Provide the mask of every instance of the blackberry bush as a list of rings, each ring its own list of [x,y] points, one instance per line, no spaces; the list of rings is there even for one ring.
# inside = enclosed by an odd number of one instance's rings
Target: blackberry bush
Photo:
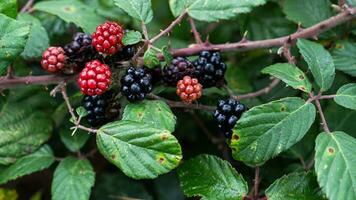
[[[122,94],[126,96],[127,100],[131,102],[140,101],[144,99],[146,95],[152,91],[151,75],[148,74],[144,69],[145,68],[135,68],[131,67],[127,69],[126,73],[121,79],[121,90]]]
[[[226,71],[226,65],[222,59],[220,53],[216,52],[202,51],[199,56],[198,59],[193,62],[193,63],[195,67],[195,75],[198,79],[201,84],[206,88],[215,86],[219,86],[223,83],[224,79],[224,75]]]
[[[353,125],[356,119],[356,61],[355,0],[93,0],[31,0],[27,1],[1,0],[0,8],[0,200],[34,199],[73,200],[141,199],[178,200],[189,199],[236,200],[356,200],[356,129]]]

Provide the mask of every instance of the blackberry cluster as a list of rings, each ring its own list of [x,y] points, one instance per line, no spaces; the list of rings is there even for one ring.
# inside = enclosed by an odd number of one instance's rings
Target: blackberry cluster
[[[92,126],[92,127],[96,127],[104,124],[108,122],[108,118],[106,117],[106,113],[108,106],[107,96],[105,95],[95,95],[93,96],[85,95],[82,103],[84,108],[87,110],[88,114],[85,118],[87,120],[88,124]]]
[[[117,63],[121,61],[126,61],[131,59],[135,54],[137,50],[135,45],[129,45],[124,47],[121,50],[115,54],[111,56],[106,56],[104,59],[106,63]]]
[[[142,100],[145,98],[146,94],[152,91],[152,88],[151,75],[146,72],[144,68],[138,68],[130,67],[126,72],[126,73],[121,79],[121,91],[123,95],[125,95],[128,101],[133,102]]]
[[[232,133],[232,129],[233,129],[236,123],[240,118],[243,112],[247,110],[246,106],[241,103],[240,102],[233,99],[228,99],[230,100],[220,100],[217,106],[217,108],[214,112],[214,117],[215,119],[218,124],[219,129],[223,132],[226,138],[231,138]]]
[[[94,48],[91,44],[92,43],[92,39],[90,35],[83,33],[79,32],[74,36],[72,41],[68,44],[64,46],[64,50],[67,57],[69,58],[70,62],[75,63],[81,67],[87,62],[97,57],[97,54]]]
[[[152,85],[154,85],[158,83],[162,80],[162,71],[161,66],[157,66],[153,68],[144,67],[145,71],[149,74],[151,75],[151,81]]]
[[[193,77],[194,71],[194,67],[190,61],[183,57],[176,57],[171,61],[170,65],[165,66],[163,70],[163,79],[166,84],[172,86],[176,86],[178,81],[182,79],[183,79],[184,76],[188,76]]]
[[[202,51],[199,56],[197,60],[194,61],[195,71],[195,75],[203,86],[205,88],[216,86],[220,83],[224,81],[224,75],[226,71],[226,65],[223,61],[219,52],[216,52]]]

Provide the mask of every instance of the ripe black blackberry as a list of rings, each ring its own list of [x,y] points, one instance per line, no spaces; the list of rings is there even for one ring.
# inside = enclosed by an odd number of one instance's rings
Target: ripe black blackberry
[[[219,129],[223,132],[226,138],[231,138],[232,133],[232,129],[233,129],[236,123],[240,118],[243,112],[247,110],[246,106],[241,103],[240,102],[233,99],[229,99],[227,100],[220,100],[217,106],[217,108],[214,112],[214,118],[215,120],[218,124]]]
[[[202,51],[199,56],[198,59],[193,62],[193,64],[195,67],[195,75],[203,86],[205,88],[214,87],[212,86],[217,86],[223,83],[224,79],[224,75],[226,71],[226,65],[223,61],[219,52],[216,52]]]
[[[144,68],[138,68],[130,67],[126,72],[126,73],[121,79],[121,91],[123,95],[125,95],[128,101],[133,102],[142,100],[145,98],[146,94],[152,91],[152,88],[151,75],[146,72]]]
[[[194,71],[194,67],[190,61],[183,57],[177,57],[173,59],[170,64],[164,67],[163,72],[163,79],[166,84],[170,86],[176,86],[178,81],[182,79],[183,79],[184,76],[188,76],[193,77]]]
[[[87,110],[88,114],[85,118],[87,120],[88,124],[94,127],[96,127],[105,124],[107,121],[106,115],[105,115],[108,104],[107,100],[104,95],[95,95],[93,96],[85,95],[83,99],[83,107]]]
[[[64,46],[64,50],[66,55],[69,59],[70,62],[76,64],[80,67],[84,66],[85,63],[92,60],[98,56],[98,55],[91,43],[92,43],[92,39],[90,35],[83,33],[79,32],[74,36],[72,41],[68,44]]]

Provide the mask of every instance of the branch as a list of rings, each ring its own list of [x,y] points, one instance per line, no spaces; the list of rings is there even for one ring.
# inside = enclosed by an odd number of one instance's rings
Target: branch
[[[193,33],[195,40],[197,44],[201,44],[203,43],[201,37],[200,33],[198,32],[194,21],[190,16],[188,19]]]
[[[216,109],[216,107],[215,106],[211,106],[196,104],[187,104],[182,102],[169,100],[158,96],[151,93],[146,96],[151,99],[152,99],[165,101],[170,107],[175,108],[185,108],[190,109],[203,110],[212,111]]]
[[[0,89],[5,89],[11,87],[13,87],[19,85],[45,85],[56,84],[65,81],[65,82],[69,82],[75,80],[76,76],[76,75],[67,76],[53,75],[48,75],[34,76],[30,75],[30,76],[21,77],[17,77],[15,76],[10,79],[9,80],[6,76],[4,77],[0,77]]]
[[[245,94],[237,96],[232,97],[236,99],[236,100],[240,100],[245,99],[257,97],[268,93],[276,86],[279,84],[280,80],[278,79],[273,79],[273,81],[266,87],[255,92]]]
[[[174,56],[188,56],[197,54],[204,50],[219,50],[223,52],[230,51],[237,51],[241,52],[256,49],[261,49],[265,48],[278,47],[283,45],[288,42],[288,40],[294,41],[299,38],[314,38],[321,33],[331,29],[339,25],[355,18],[356,8],[350,8],[343,11],[339,14],[303,30],[300,30],[293,34],[286,36],[273,39],[254,41],[239,42],[227,44],[214,44],[207,46],[195,46],[187,48],[183,48],[174,50],[172,52]],[[163,59],[163,55],[159,53],[159,57]]]
[[[23,13],[29,10],[32,6],[34,2],[34,0],[28,0],[24,7],[21,9],[20,13]]]
[[[320,103],[319,99],[321,95],[320,93],[318,94],[316,98],[314,96],[311,92],[309,95],[311,99],[315,99],[315,100],[315,104],[318,110],[320,117],[320,118],[322,122],[323,129],[326,133],[330,133],[330,129],[329,128],[325,117]]]
[[[260,169],[258,165],[256,168],[255,166],[255,172],[254,187],[254,197],[256,200],[259,196],[259,189],[260,177],[259,179]]]
[[[185,10],[181,15],[176,18],[166,29],[162,31],[157,35],[150,40],[150,43],[153,43],[163,36],[169,33],[175,26],[181,22],[183,18],[187,15],[187,13]]]

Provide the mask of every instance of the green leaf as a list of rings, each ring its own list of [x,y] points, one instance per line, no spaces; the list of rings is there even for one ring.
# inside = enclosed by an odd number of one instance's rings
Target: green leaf
[[[300,23],[305,27],[309,27],[322,21],[332,16],[331,8],[331,4],[329,0],[286,0],[283,7],[283,10],[289,20],[293,21],[296,23]]]
[[[183,11],[185,7],[185,1],[183,0],[169,0],[169,4],[171,11],[173,15],[173,16],[178,17]]]
[[[167,46],[164,46],[162,49],[162,53],[167,64],[170,63],[171,63],[172,59],[173,61],[173,56],[170,52]]]
[[[120,7],[122,9],[126,12],[131,16],[136,19],[147,24],[152,20],[153,16],[151,1],[152,0],[114,0],[116,6]]]
[[[333,60],[329,52],[321,45],[317,43],[309,41],[305,39],[298,39],[297,44],[300,52],[308,64],[308,66],[312,73],[317,83],[320,87],[322,91],[326,91],[331,87],[334,80],[335,74],[335,69],[334,65]]]
[[[356,43],[352,43],[344,42],[345,43],[338,44],[333,52],[333,57],[336,69],[355,77],[356,75]]]
[[[31,27],[29,37],[24,50],[21,55],[23,58],[28,59],[38,58],[42,56],[43,51],[45,51],[49,45],[49,39],[46,31],[39,20],[36,18],[28,14],[21,14],[17,17],[19,21],[24,22],[31,24]]]
[[[61,161],[54,172],[54,176],[52,184],[52,192],[51,190],[53,200],[67,200],[71,199],[80,200],[89,200],[91,188],[94,184],[95,178],[95,173],[89,161],[85,159],[79,160],[73,157],[68,157]]]
[[[317,137],[315,151],[316,151],[315,160],[315,170],[317,174],[319,184],[322,188],[326,195],[330,200],[352,200],[356,199],[356,169],[355,171],[356,161],[355,157],[356,153],[356,139],[348,135],[343,132],[334,132],[329,134],[327,133],[322,133]]]
[[[222,1],[220,0],[185,0],[185,7],[189,15],[190,16],[198,20],[211,22],[214,21],[230,19],[236,16],[237,14],[251,12],[252,8],[263,4],[267,1],[263,0],[243,0],[245,1],[237,0]],[[180,7],[177,8],[180,9]],[[174,10],[177,11],[179,10]]]
[[[0,188],[0,198],[4,200],[18,200],[18,196],[19,196],[16,190],[14,189],[12,189]]]
[[[303,200],[322,200],[324,199],[321,193],[316,177],[313,173],[299,172],[301,173],[295,173],[289,174],[275,181],[266,191],[266,195],[269,200],[294,200],[298,199]]]
[[[152,68],[160,64],[160,62],[156,54],[155,50],[154,50],[151,48],[149,48],[145,53],[143,58],[144,60],[144,65],[150,68]]]
[[[88,112],[83,106],[78,107],[76,108],[76,112],[78,115],[78,116],[82,118],[83,117],[87,116]]]
[[[0,172],[0,184],[3,184],[11,180],[15,180],[19,177],[39,171],[49,167],[55,160],[54,159],[53,153],[49,146],[45,145],[35,152],[19,159],[16,162]]]
[[[338,89],[336,96],[334,99],[336,103],[347,108],[356,110],[356,83],[352,83],[345,85]]]
[[[310,103],[306,103],[303,99],[295,97],[291,97],[275,101],[255,107],[244,113],[233,129],[233,134],[230,145],[232,149],[233,156],[236,160],[240,160],[251,166],[261,165],[269,159],[275,156],[300,141],[309,129],[315,119],[315,115],[316,113],[314,105]]]
[[[68,149],[73,152],[75,152],[81,149],[85,144],[86,143],[90,136],[87,132],[81,130],[77,130],[75,134],[73,136],[72,134],[72,130],[70,130],[70,127],[64,126],[64,127],[60,129],[59,134],[61,141],[63,142],[67,149]]]
[[[165,102],[156,100],[157,101],[148,101],[147,100],[137,103],[131,103],[126,106],[123,115],[123,120],[129,120],[138,122],[142,122],[149,125],[154,128],[167,130],[173,133],[176,123],[176,119],[169,107]]]
[[[308,79],[304,72],[294,65],[293,65],[286,63],[278,63],[271,66],[267,67],[262,70],[262,73],[270,74],[271,75],[279,79],[280,79],[288,85],[294,88],[294,89],[298,89],[307,93],[311,92],[311,84]]]
[[[189,197],[198,196],[202,197],[202,200],[214,199],[217,200],[242,200],[246,196],[248,192],[248,188],[247,184],[241,175],[237,173],[235,169],[231,166],[229,162],[223,160],[215,156],[209,155],[200,155],[196,157],[185,162],[180,166],[178,171],[181,184],[184,194]]]
[[[12,104],[6,104],[3,109],[0,113],[0,158],[0,164],[4,164],[6,165],[15,162],[19,158],[23,156],[31,153],[38,149],[42,144],[48,140],[51,134],[52,128],[52,121],[46,116],[41,112],[33,112],[27,108]]]
[[[97,26],[105,21],[105,18],[98,15],[94,12],[94,9],[88,6],[77,0],[62,0],[60,1],[53,0],[49,1],[45,1],[39,2],[35,4],[34,9],[37,10],[46,12],[50,13],[59,17],[68,23],[73,23],[78,26],[82,28],[86,33],[90,33],[94,32]]]
[[[141,122],[137,122],[125,120],[122,120],[105,125],[99,129],[97,136],[97,143],[99,151],[103,154],[105,158],[118,167],[128,176],[135,179],[141,179],[154,178],[161,174],[166,173],[177,167],[182,157],[182,153],[181,148],[176,138],[167,130],[154,128],[149,124],[145,124]]]
[[[0,13],[1,13],[7,16],[12,18],[16,18],[18,10],[18,7],[17,0],[1,0],[0,3]]]
[[[122,41],[124,45],[131,45],[136,44],[142,41],[142,34],[140,32],[136,31],[130,31],[126,33],[125,34]]]
[[[30,25],[26,23],[21,22],[8,17],[0,13],[0,25],[1,29],[0,34],[0,75],[5,72],[9,64],[11,64],[24,49],[30,30]]]

